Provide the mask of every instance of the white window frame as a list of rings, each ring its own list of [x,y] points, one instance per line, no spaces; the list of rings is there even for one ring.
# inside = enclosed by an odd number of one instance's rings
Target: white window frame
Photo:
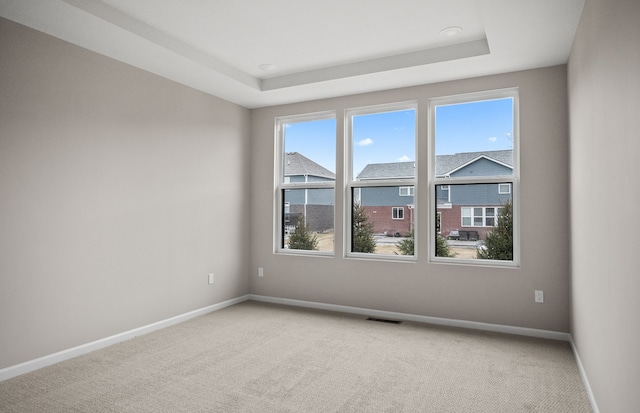
[[[501,208],[503,207],[497,206],[462,206],[461,209],[461,227],[475,227],[479,228],[486,227],[496,227]],[[482,225],[475,225],[475,217],[482,217]],[[487,225],[487,218],[494,218],[495,225]],[[494,215],[487,215],[487,208],[492,208],[495,210]],[[482,215],[480,216],[475,215],[475,209],[479,209],[477,208],[482,209]],[[471,218],[471,224],[464,224],[464,218]],[[463,210],[469,209],[471,213],[469,216],[465,216]]]
[[[308,255],[331,256],[335,256],[335,250],[331,252],[323,251],[303,250],[299,250],[284,248],[282,242],[285,236],[284,207],[284,198],[283,194],[285,190],[326,189],[333,189],[334,193],[334,229],[336,213],[335,196],[336,181],[292,182],[289,178],[284,176],[284,161],[285,157],[284,148],[284,139],[285,125],[288,124],[332,119],[336,119],[336,125],[338,125],[338,120],[336,116],[336,111],[326,111],[322,112],[277,117],[275,121],[275,141],[276,154],[274,162],[275,173],[274,220],[275,231],[273,231],[274,235],[274,252],[279,253],[297,255]],[[337,129],[335,139],[337,150]]]
[[[395,220],[404,220],[404,208],[402,207],[392,207],[392,219]],[[402,215],[401,217],[399,216]],[[394,216],[395,214],[395,218]]]
[[[402,186],[400,187],[399,188],[399,196],[414,196],[414,188],[416,187],[410,186]],[[404,190],[404,194],[403,192]]]
[[[485,183],[510,183],[512,196],[513,228],[513,260],[511,261],[439,257],[435,255],[435,241],[436,231],[435,217],[437,212],[435,203],[431,203],[430,207],[429,244],[429,262],[464,265],[509,267],[520,268],[520,209],[519,184],[520,180],[519,153],[519,89],[516,87],[503,89],[432,98],[428,100],[429,126],[428,134],[430,158],[428,175],[429,179],[429,193],[434,197],[436,185],[472,184]],[[436,138],[435,134],[436,110],[438,106],[459,104],[490,100],[504,99],[505,98],[513,98],[513,169],[511,175],[472,177],[436,177]]]
[[[402,102],[345,109],[344,134],[345,152],[344,161],[345,169],[344,217],[344,224],[343,233],[345,234],[344,253],[345,258],[353,258],[381,260],[408,261],[417,261],[419,252],[418,243],[418,234],[419,230],[418,219],[418,179],[419,175],[418,164],[418,135],[419,113],[417,100]],[[394,186],[401,187],[414,186],[414,196],[413,201],[414,209],[413,218],[414,240],[414,256],[351,252],[352,238],[352,222],[353,192],[359,188],[376,187],[392,187]],[[414,160],[416,167],[413,179],[380,179],[368,181],[356,181],[353,172],[353,118],[357,116],[397,111],[414,110],[415,117]]]
[[[498,194],[511,194],[511,184],[509,183],[502,183],[498,184]],[[506,191],[502,190],[502,187],[506,185],[507,186],[507,190]]]

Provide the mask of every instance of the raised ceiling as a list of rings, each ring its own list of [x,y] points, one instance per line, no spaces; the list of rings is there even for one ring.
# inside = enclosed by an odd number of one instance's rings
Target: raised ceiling
[[[585,0],[292,0],[0,0],[0,15],[77,45],[241,105],[251,108],[515,71],[566,63]],[[455,36],[441,35],[442,28],[461,27],[463,31]],[[260,70],[260,65],[271,65],[271,71]]]

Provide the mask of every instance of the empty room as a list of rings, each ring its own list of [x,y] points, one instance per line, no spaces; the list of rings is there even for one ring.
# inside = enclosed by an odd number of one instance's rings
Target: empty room
[[[633,0],[507,0],[305,1],[283,0],[0,0],[0,412],[483,412],[636,413],[640,411],[640,299],[640,240],[635,219],[640,201],[640,128],[640,2]]]

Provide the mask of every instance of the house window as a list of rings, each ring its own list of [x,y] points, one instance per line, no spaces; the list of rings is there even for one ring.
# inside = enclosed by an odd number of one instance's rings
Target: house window
[[[461,227],[493,227],[497,226],[499,215],[502,207],[461,207]]]
[[[518,89],[509,89],[430,99],[429,104],[430,121],[431,127],[429,134],[431,151],[430,178],[430,189],[435,199],[430,212],[433,231],[430,255],[431,261],[447,261],[481,265],[485,264],[515,266],[519,265],[519,227],[517,185],[519,181],[518,122]],[[501,243],[511,254],[477,254],[487,259],[455,258],[455,244],[451,244],[448,252],[438,246],[448,238],[466,239],[468,233],[482,251],[490,250],[482,245],[487,242],[493,243],[496,237],[504,236],[506,241]],[[498,231],[500,225],[505,225],[505,231]]]
[[[416,177],[416,102],[403,103],[352,109],[346,111],[346,142],[347,166],[346,170],[348,193],[350,197],[347,201],[350,211],[345,217],[347,240],[347,256],[363,256],[363,254],[375,254],[395,259],[405,259],[394,243],[383,241],[381,237],[393,236],[412,237],[416,229],[415,222],[417,205],[415,197]],[[408,214],[405,218],[405,206]]]
[[[276,252],[327,254],[333,253],[334,237],[334,218],[336,147],[336,120],[333,111],[315,114],[276,118],[276,146],[278,150],[276,160],[277,189],[276,206],[278,226],[275,248]]]
[[[402,196],[409,196],[413,197],[414,193],[414,187],[412,186],[405,186],[403,187],[399,187],[399,195]]]
[[[405,219],[404,218],[404,208],[400,207],[393,207],[392,210],[392,219],[401,220]]]
[[[283,210],[284,214],[284,220],[285,224],[289,224],[290,222],[290,202],[284,202],[284,206]]]

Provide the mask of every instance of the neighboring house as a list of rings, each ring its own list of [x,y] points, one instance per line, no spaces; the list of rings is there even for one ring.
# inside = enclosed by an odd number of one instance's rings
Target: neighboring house
[[[497,184],[449,185],[440,185],[436,187],[437,210],[441,235],[446,237],[462,235],[462,239],[467,239],[470,233],[472,239],[483,239],[496,225],[500,207],[512,199],[512,189],[510,184]],[[391,187],[362,188],[358,193],[354,194],[354,200],[364,207],[374,226],[374,232],[389,235],[406,235],[413,227],[413,187],[400,185]],[[436,177],[492,176],[511,175],[513,167],[513,150],[471,152],[448,155],[437,155],[436,160]],[[414,178],[415,162],[398,162],[396,163],[370,164],[366,166],[356,179],[361,180],[391,179],[401,179]]]
[[[310,230],[320,232],[333,229],[334,221],[334,189],[297,189],[295,190],[285,190],[284,199],[284,225],[287,233],[295,226],[300,216],[304,216]],[[285,153],[284,168],[284,175],[285,183],[292,182],[308,182],[335,181],[335,173],[332,172],[297,152]]]
[[[360,188],[354,189],[354,203],[362,206],[373,225],[374,233],[389,236],[405,236],[412,230],[414,219],[414,186],[395,186]],[[386,179],[413,179],[415,175],[415,162],[396,162],[392,163],[369,164],[357,175],[356,180],[367,181]]]

